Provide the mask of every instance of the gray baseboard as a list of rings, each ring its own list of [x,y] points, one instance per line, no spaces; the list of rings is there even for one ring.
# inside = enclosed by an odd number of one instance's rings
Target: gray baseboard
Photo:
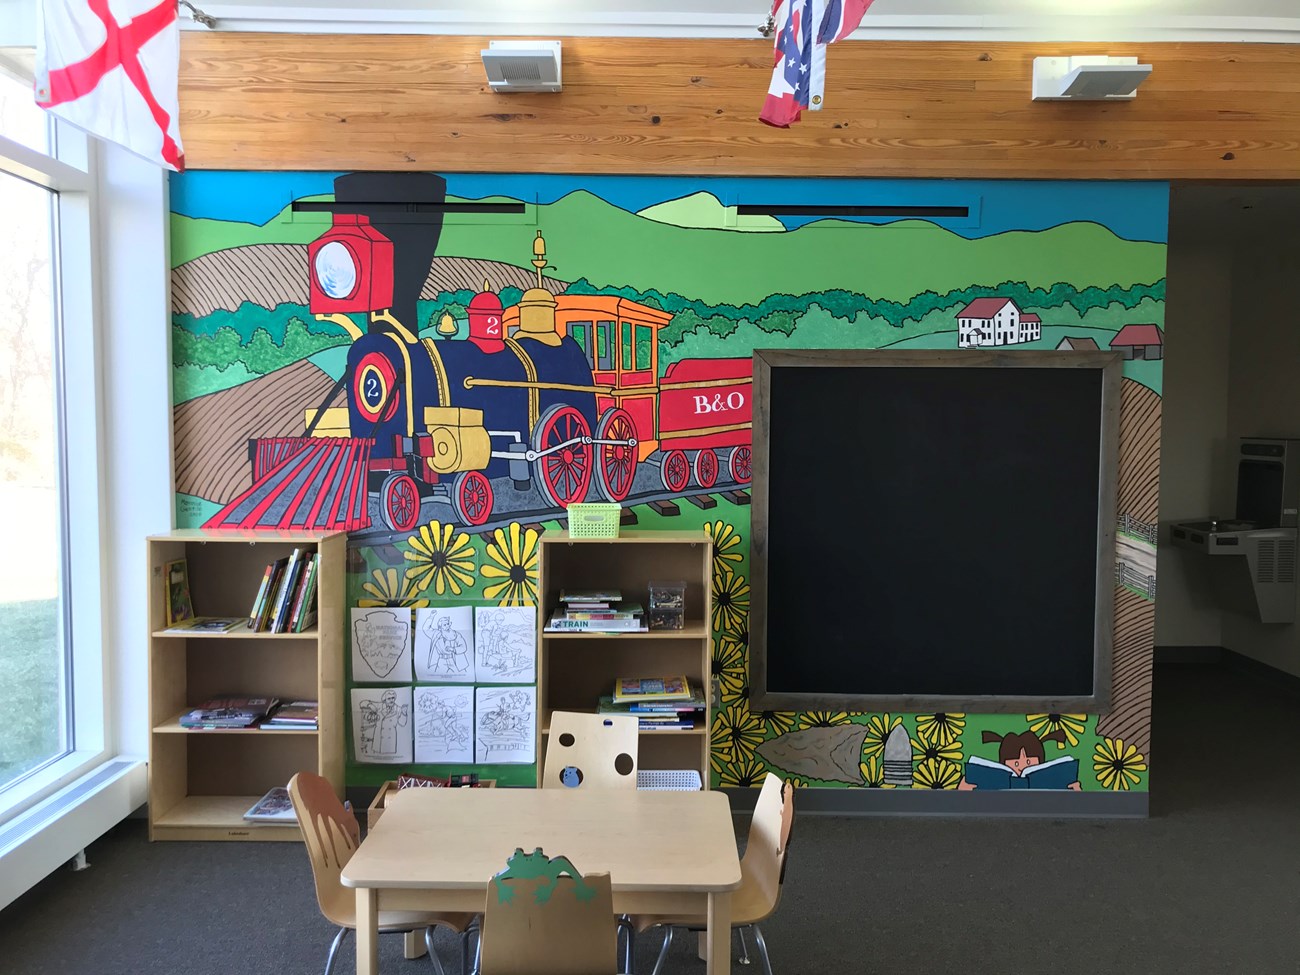
[[[947,790],[802,788],[796,791],[795,802],[798,814],[857,815],[908,815],[1074,818],[1146,818],[1149,814],[1148,792],[1129,793],[1013,790],[959,792]],[[751,813],[760,790],[727,788],[720,791],[727,793],[734,813]]]

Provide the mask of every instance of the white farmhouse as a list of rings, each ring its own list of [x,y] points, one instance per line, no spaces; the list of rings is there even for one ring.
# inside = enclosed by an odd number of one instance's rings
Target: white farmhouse
[[[974,300],[957,313],[959,328],[959,348],[968,348],[990,346],[1002,346],[1034,341],[1041,337],[1041,319],[1037,315],[1022,312],[1011,299],[991,297]]]

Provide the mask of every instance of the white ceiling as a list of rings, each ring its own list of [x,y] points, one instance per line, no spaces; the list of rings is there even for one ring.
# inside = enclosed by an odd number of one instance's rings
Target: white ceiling
[[[218,19],[217,29],[516,35],[757,37],[756,27],[765,19],[771,0],[437,0],[194,0],[196,6]],[[1300,2],[1293,0],[1001,0],[876,0],[854,38],[953,40],[1157,40],[1300,41]],[[206,29],[186,20],[187,29]]]

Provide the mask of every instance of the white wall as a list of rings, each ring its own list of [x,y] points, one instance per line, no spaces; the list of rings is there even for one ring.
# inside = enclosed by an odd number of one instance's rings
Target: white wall
[[[36,0],[0,0],[0,47],[33,47],[36,42]]]
[[[1198,239],[1187,209],[1181,207],[1177,189],[1172,196],[1168,258],[1164,372],[1163,377],[1160,506],[1161,533],[1158,554],[1158,597],[1156,601],[1155,642],[1157,646],[1222,646],[1221,612],[1205,588],[1204,569],[1191,554],[1169,546],[1167,524],[1227,512],[1234,498],[1221,496],[1216,479],[1226,460],[1229,340],[1231,313],[1231,270],[1221,241]]]

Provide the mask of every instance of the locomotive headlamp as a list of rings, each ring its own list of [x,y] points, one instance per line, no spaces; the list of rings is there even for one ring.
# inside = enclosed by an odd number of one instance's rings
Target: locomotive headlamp
[[[314,270],[318,284],[322,292],[331,298],[343,299],[352,295],[356,288],[358,273],[357,263],[348,247],[340,241],[335,240],[327,243],[317,251],[314,263]]]

